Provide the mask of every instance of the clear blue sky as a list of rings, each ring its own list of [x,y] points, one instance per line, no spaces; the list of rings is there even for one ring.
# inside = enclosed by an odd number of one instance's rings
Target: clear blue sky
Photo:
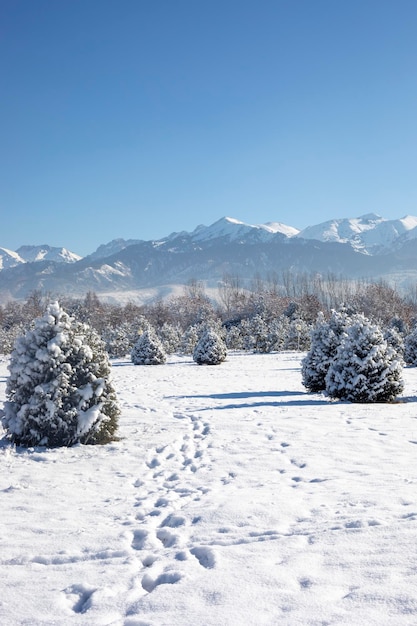
[[[228,215],[249,223],[277,221],[300,228],[336,217],[354,217],[373,211],[389,219],[417,213],[417,0],[2,0],[0,4],[1,125],[0,146],[0,246],[14,250],[25,243],[64,246],[83,256],[114,238],[158,239],[176,230],[190,230]]]

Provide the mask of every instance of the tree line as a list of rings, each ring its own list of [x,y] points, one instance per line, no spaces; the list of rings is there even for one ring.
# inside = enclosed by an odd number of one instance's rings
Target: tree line
[[[384,281],[346,280],[331,275],[323,276],[283,272],[281,276],[272,275],[264,279],[256,275],[250,285],[244,285],[238,276],[224,275],[219,284],[216,299],[209,298],[201,281],[193,280],[184,286],[182,294],[145,304],[127,303],[111,303],[101,300],[97,294],[91,291],[81,298],[74,298],[64,295],[58,299],[40,291],[33,291],[24,302],[10,301],[0,307],[0,353],[10,353],[17,338],[31,326],[35,319],[43,315],[50,301],[57,299],[70,316],[93,327],[103,340],[110,356],[122,356],[130,352],[139,335],[150,325],[156,331],[167,353],[178,351],[191,354],[203,329],[208,325],[217,326],[223,334],[228,348],[265,352],[276,350],[308,350],[310,343],[310,336],[320,311],[328,319],[333,311],[348,302],[350,310],[362,314],[385,329],[394,325],[405,336],[415,328],[417,317],[417,295],[414,289],[402,294]]]

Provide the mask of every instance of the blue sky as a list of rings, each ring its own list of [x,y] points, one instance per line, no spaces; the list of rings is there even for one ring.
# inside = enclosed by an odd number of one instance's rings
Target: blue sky
[[[417,6],[416,0],[2,0],[0,5],[1,125],[0,158],[0,246],[14,250],[24,244],[47,244],[66,247],[82,256],[114,238],[158,239],[176,230],[191,230],[227,215],[252,224],[279,221],[300,229],[335,217],[353,217],[374,211],[388,219],[417,214]]]

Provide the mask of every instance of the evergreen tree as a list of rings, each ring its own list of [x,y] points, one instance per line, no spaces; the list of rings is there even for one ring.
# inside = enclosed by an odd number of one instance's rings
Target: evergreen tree
[[[268,326],[265,320],[262,315],[257,313],[251,318],[250,323],[250,333],[253,340],[253,351],[257,353],[266,353],[270,351],[269,331]]]
[[[417,325],[416,328],[405,337],[404,342],[404,359],[406,363],[413,366],[417,366]]]
[[[201,325],[190,325],[187,329],[183,335],[180,346],[180,352],[185,355],[192,354],[197,344],[202,332],[202,328]]]
[[[272,319],[269,325],[268,334],[268,339],[270,348],[269,351],[281,351],[286,349],[286,344],[290,326],[290,322],[288,317],[284,315],[280,315],[279,317]]]
[[[200,365],[217,365],[221,363],[226,359],[227,351],[225,343],[221,337],[213,329],[208,328],[203,333],[194,350],[193,355],[193,360]]]
[[[397,352],[398,358],[404,361],[404,348],[405,348],[403,335],[397,330],[395,326],[391,326],[384,331],[384,338],[391,347]]]
[[[156,365],[166,363],[166,355],[161,342],[153,329],[150,327],[141,334],[133,348],[131,354],[131,360],[136,365]]]
[[[402,369],[401,361],[392,347],[388,345],[379,326],[372,324],[363,314],[356,314],[353,322],[342,337],[326,376],[326,390],[330,397],[348,400],[354,402],[385,402],[392,401],[403,390]]]
[[[309,351],[302,361],[302,382],[309,392],[317,392],[324,391],[326,387],[325,379],[329,368],[335,356],[337,348],[340,342],[341,338],[347,327],[350,319],[346,311],[342,309],[341,311],[332,311],[329,321],[326,321],[322,311],[318,315],[316,324],[311,333],[311,343]]]
[[[238,324],[229,326],[226,330],[226,345],[228,349],[233,350],[239,350],[243,348],[243,343],[241,331],[241,327],[240,323]]]
[[[137,333],[136,326],[128,322],[122,322],[115,326],[107,326],[103,331],[101,335],[106,347],[106,350],[111,358],[122,358],[130,353],[137,339]]]
[[[172,354],[178,351],[180,347],[182,334],[181,328],[177,325],[175,326],[167,322],[165,322],[160,328],[158,332],[159,339],[161,340],[163,348],[167,354]]]
[[[78,443],[107,443],[115,438],[120,411],[117,404],[116,394],[110,382],[110,364],[102,342],[95,331],[88,326],[75,321],[66,314],[57,302],[49,306],[44,316],[36,320],[34,328],[18,339],[12,352],[9,367],[10,375],[7,382],[6,393],[7,399],[2,417],[3,426],[11,440],[18,445],[31,446],[42,445],[50,447],[69,446]]]
[[[304,320],[300,318],[295,318],[290,321],[287,331],[286,338],[284,344],[284,349],[289,350],[304,351],[309,349],[311,344],[311,336],[310,338],[311,329],[310,325]]]

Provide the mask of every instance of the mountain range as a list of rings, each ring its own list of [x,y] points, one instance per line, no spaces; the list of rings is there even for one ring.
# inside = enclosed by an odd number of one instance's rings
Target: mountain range
[[[0,303],[12,299],[22,299],[35,289],[55,295],[83,296],[89,291],[94,291],[104,299],[146,301],[167,296],[180,286],[194,279],[201,281],[210,289],[216,288],[225,275],[238,276],[242,284],[256,276],[265,277],[290,271],[294,273],[311,273],[356,279],[384,279],[402,288],[417,282],[417,217],[409,216],[389,221],[374,213],[355,218],[334,219],[300,230],[279,222],[253,225],[225,216],[209,226],[199,225],[191,232],[175,232],[160,240],[118,239],[99,246],[94,252],[82,258],[64,248],[24,245],[14,252],[0,247]]]

